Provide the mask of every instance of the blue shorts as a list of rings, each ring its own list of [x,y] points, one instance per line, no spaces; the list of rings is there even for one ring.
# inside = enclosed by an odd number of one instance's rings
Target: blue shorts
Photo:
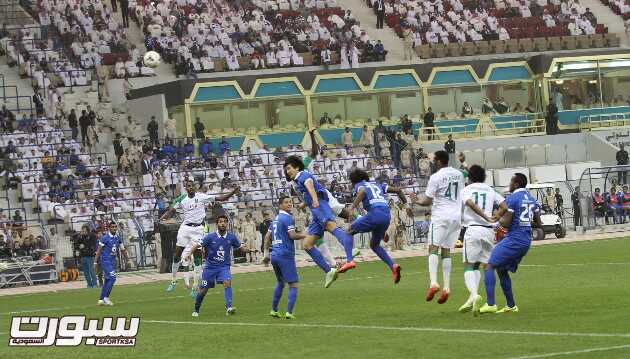
[[[352,231],[356,233],[365,233],[372,232],[372,237],[371,239],[372,243],[378,243],[383,239],[391,221],[391,214],[389,208],[384,206],[379,206],[371,208],[367,214],[355,220],[351,225]]]
[[[293,283],[298,282],[299,278],[296,265],[294,258],[290,258],[276,257],[272,256],[271,261],[272,266],[278,282]]]
[[[311,220],[308,229],[308,234],[313,235],[318,237],[322,237],[325,231],[326,223],[331,221],[335,222],[336,217],[329,205],[327,201],[319,199],[319,207],[315,208],[311,208]]]
[[[230,266],[222,266],[224,267],[213,268],[209,268],[205,267],[202,274],[201,279],[200,288],[205,289],[210,288],[214,288],[215,283],[222,283],[225,281],[230,281],[231,277]]]
[[[105,262],[101,262],[100,266],[104,277],[104,279],[116,278],[116,264],[114,263]]]
[[[505,238],[496,245],[492,251],[488,263],[494,267],[494,268],[507,270],[513,273],[517,271],[518,266],[522,259],[527,253],[530,247],[530,244],[525,244],[515,240],[508,234]]]

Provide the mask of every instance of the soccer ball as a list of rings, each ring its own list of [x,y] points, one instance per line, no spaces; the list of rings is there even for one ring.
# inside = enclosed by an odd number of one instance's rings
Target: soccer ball
[[[160,63],[161,62],[161,58],[160,54],[154,51],[148,51],[144,56],[143,61],[145,66],[153,68],[157,67]]]

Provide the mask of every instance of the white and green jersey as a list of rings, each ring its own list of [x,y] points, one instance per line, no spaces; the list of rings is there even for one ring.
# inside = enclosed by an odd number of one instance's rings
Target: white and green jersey
[[[172,208],[182,211],[183,224],[196,224],[204,222],[206,215],[206,208],[208,204],[214,201],[216,197],[214,196],[203,193],[196,193],[191,199],[187,194],[183,194],[174,199],[172,203]]]

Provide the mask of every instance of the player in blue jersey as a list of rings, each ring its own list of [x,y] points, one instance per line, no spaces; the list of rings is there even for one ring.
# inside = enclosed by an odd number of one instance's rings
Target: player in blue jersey
[[[273,294],[271,316],[279,319],[278,305],[282,296],[285,284],[289,284],[289,290],[287,306],[287,310],[285,314],[285,319],[294,319],[293,310],[297,297],[299,278],[295,261],[295,248],[294,241],[305,239],[305,235],[297,233],[295,227],[295,223],[291,212],[293,207],[291,197],[281,196],[278,202],[279,212],[269,229],[265,237],[266,241],[272,240],[271,262],[276,276],[277,283]]]
[[[217,228],[217,232],[207,234],[201,241],[193,243],[191,254],[185,259],[189,260],[192,255],[197,248],[202,247],[205,253],[205,264],[195,302],[194,310],[192,314],[193,317],[198,317],[200,308],[204,298],[209,288],[214,288],[215,283],[222,283],[224,288],[224,296],[226,311],[226,315],[230,315],[235,314],[236,310],[232,305],[231,270],[231,249],[238,249],[244,247],[234,234],[228,232],[227,228],[229,221],[227,215],[219,215],[216,220]]]
[[[104,277],[104,281],[99,298],[98,305],[104,305],[113,306],[113,302],[109,298],[115,282],[116,280],[116,262],[117,252],[120,251],[123,255],[125,261],[129,261],[128,256],[120,236],[117,232],[117,224],[113,221],[109,223],[109,231],[103,235],[99,242],[95,257],[95,264],[100,265]]]
[[[379,258],[385,262],[392,272],[394,283],[399,283],[401,276],[401,267],[393,261],[384,248],[380,245],[390,224],[391,218],[391,214],[387,198],[387,193],[396,193],[403,204],[407,205],[407,200],[405,194],[399,188],[370,181],[369,175],[365,170],[357,169],[350,173],[349,178],[354,187],[353,194],[355,198],[352,204],[352,210],[357,209],[361,203],[364,209],[367,213],[354,221],[350,227],[350,234],[353,235],[357,233],[373,233],[370,242],[370,248],[376,253]],[[345,265],[338,271],[343,273]],[[412,211],[407,206],[408,212]]]
[[[484,276],[487,298],[487,303],[479,309],[480,313],[502,313],[519,312],[513,297],[511,280],[508,272],[516,272],[519,264],[530,248],[532,237],[532,226],[540,227],[540,208],[534,197],[526,190],[527,178],[523,173],[516,173],[512,178],[509,186],[511,194],[505,201],[506,206],[499,210],[500,224],[507,229],[507,234],[493,249],[485,269]],[[499,277],[500,283],[507,302],[506,306],[499,311],[495,302],[495,289],[496,281],[495,270]]]
[[[326,273],[325,286],[327,288],[336,280],[338,272],[335,268],[331,268],[315,245],[316,241],[323,236],[326,230],[336,237],[343,247],[347,258],[348,263],[353,269],[355,266],[353,260],[353,238],[336,224],[336,216],[333,212],[328,202],[329,199],[327,191],[310,172],[304,170],[304,163],[298,156],[289,156],[284,163],[285,172],[289,179],[295,182],[295,186],[298,192],[302,195],[304,202],[311,210],[311,220],[308,230],[308,234],[303,242],[305,251],[309,254],[316,264]]]

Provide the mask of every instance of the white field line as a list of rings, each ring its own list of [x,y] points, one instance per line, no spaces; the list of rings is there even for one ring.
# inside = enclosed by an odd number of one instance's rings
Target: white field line
[[[550,353],[535,355],[529,355],[509,358],[512,359],[527,359],[546,358],[558,356],[564,356],[577,354],[581,354],[595,352],[607,351],[621,349],[630,349],[630,345],[621,345],[617,346],[603,347],[587,349],[571,351],[559,352]]]
[[[566,337],[604,337],[609,338],[613,337],[624,338],[630,338],[630,333],[589,333],[567,332],[516,331],[496,330],[470,329],[462,329],[427,327],[402,327],[384,326],[362,325],[355,325],[303,323],[258,323],[236,322],[215,322],[181,321],[149,320],[142,320],[142,323],[157,324],[171,324],[213,326],[257,327],[276,327],[299,328],[312,328],[335,329],[379,330],[386,334],[389,331],[412,332],[425,332],[448,333],[469,334],[473,333],[478,334],[497,334],[512,335],[535,336]]]

